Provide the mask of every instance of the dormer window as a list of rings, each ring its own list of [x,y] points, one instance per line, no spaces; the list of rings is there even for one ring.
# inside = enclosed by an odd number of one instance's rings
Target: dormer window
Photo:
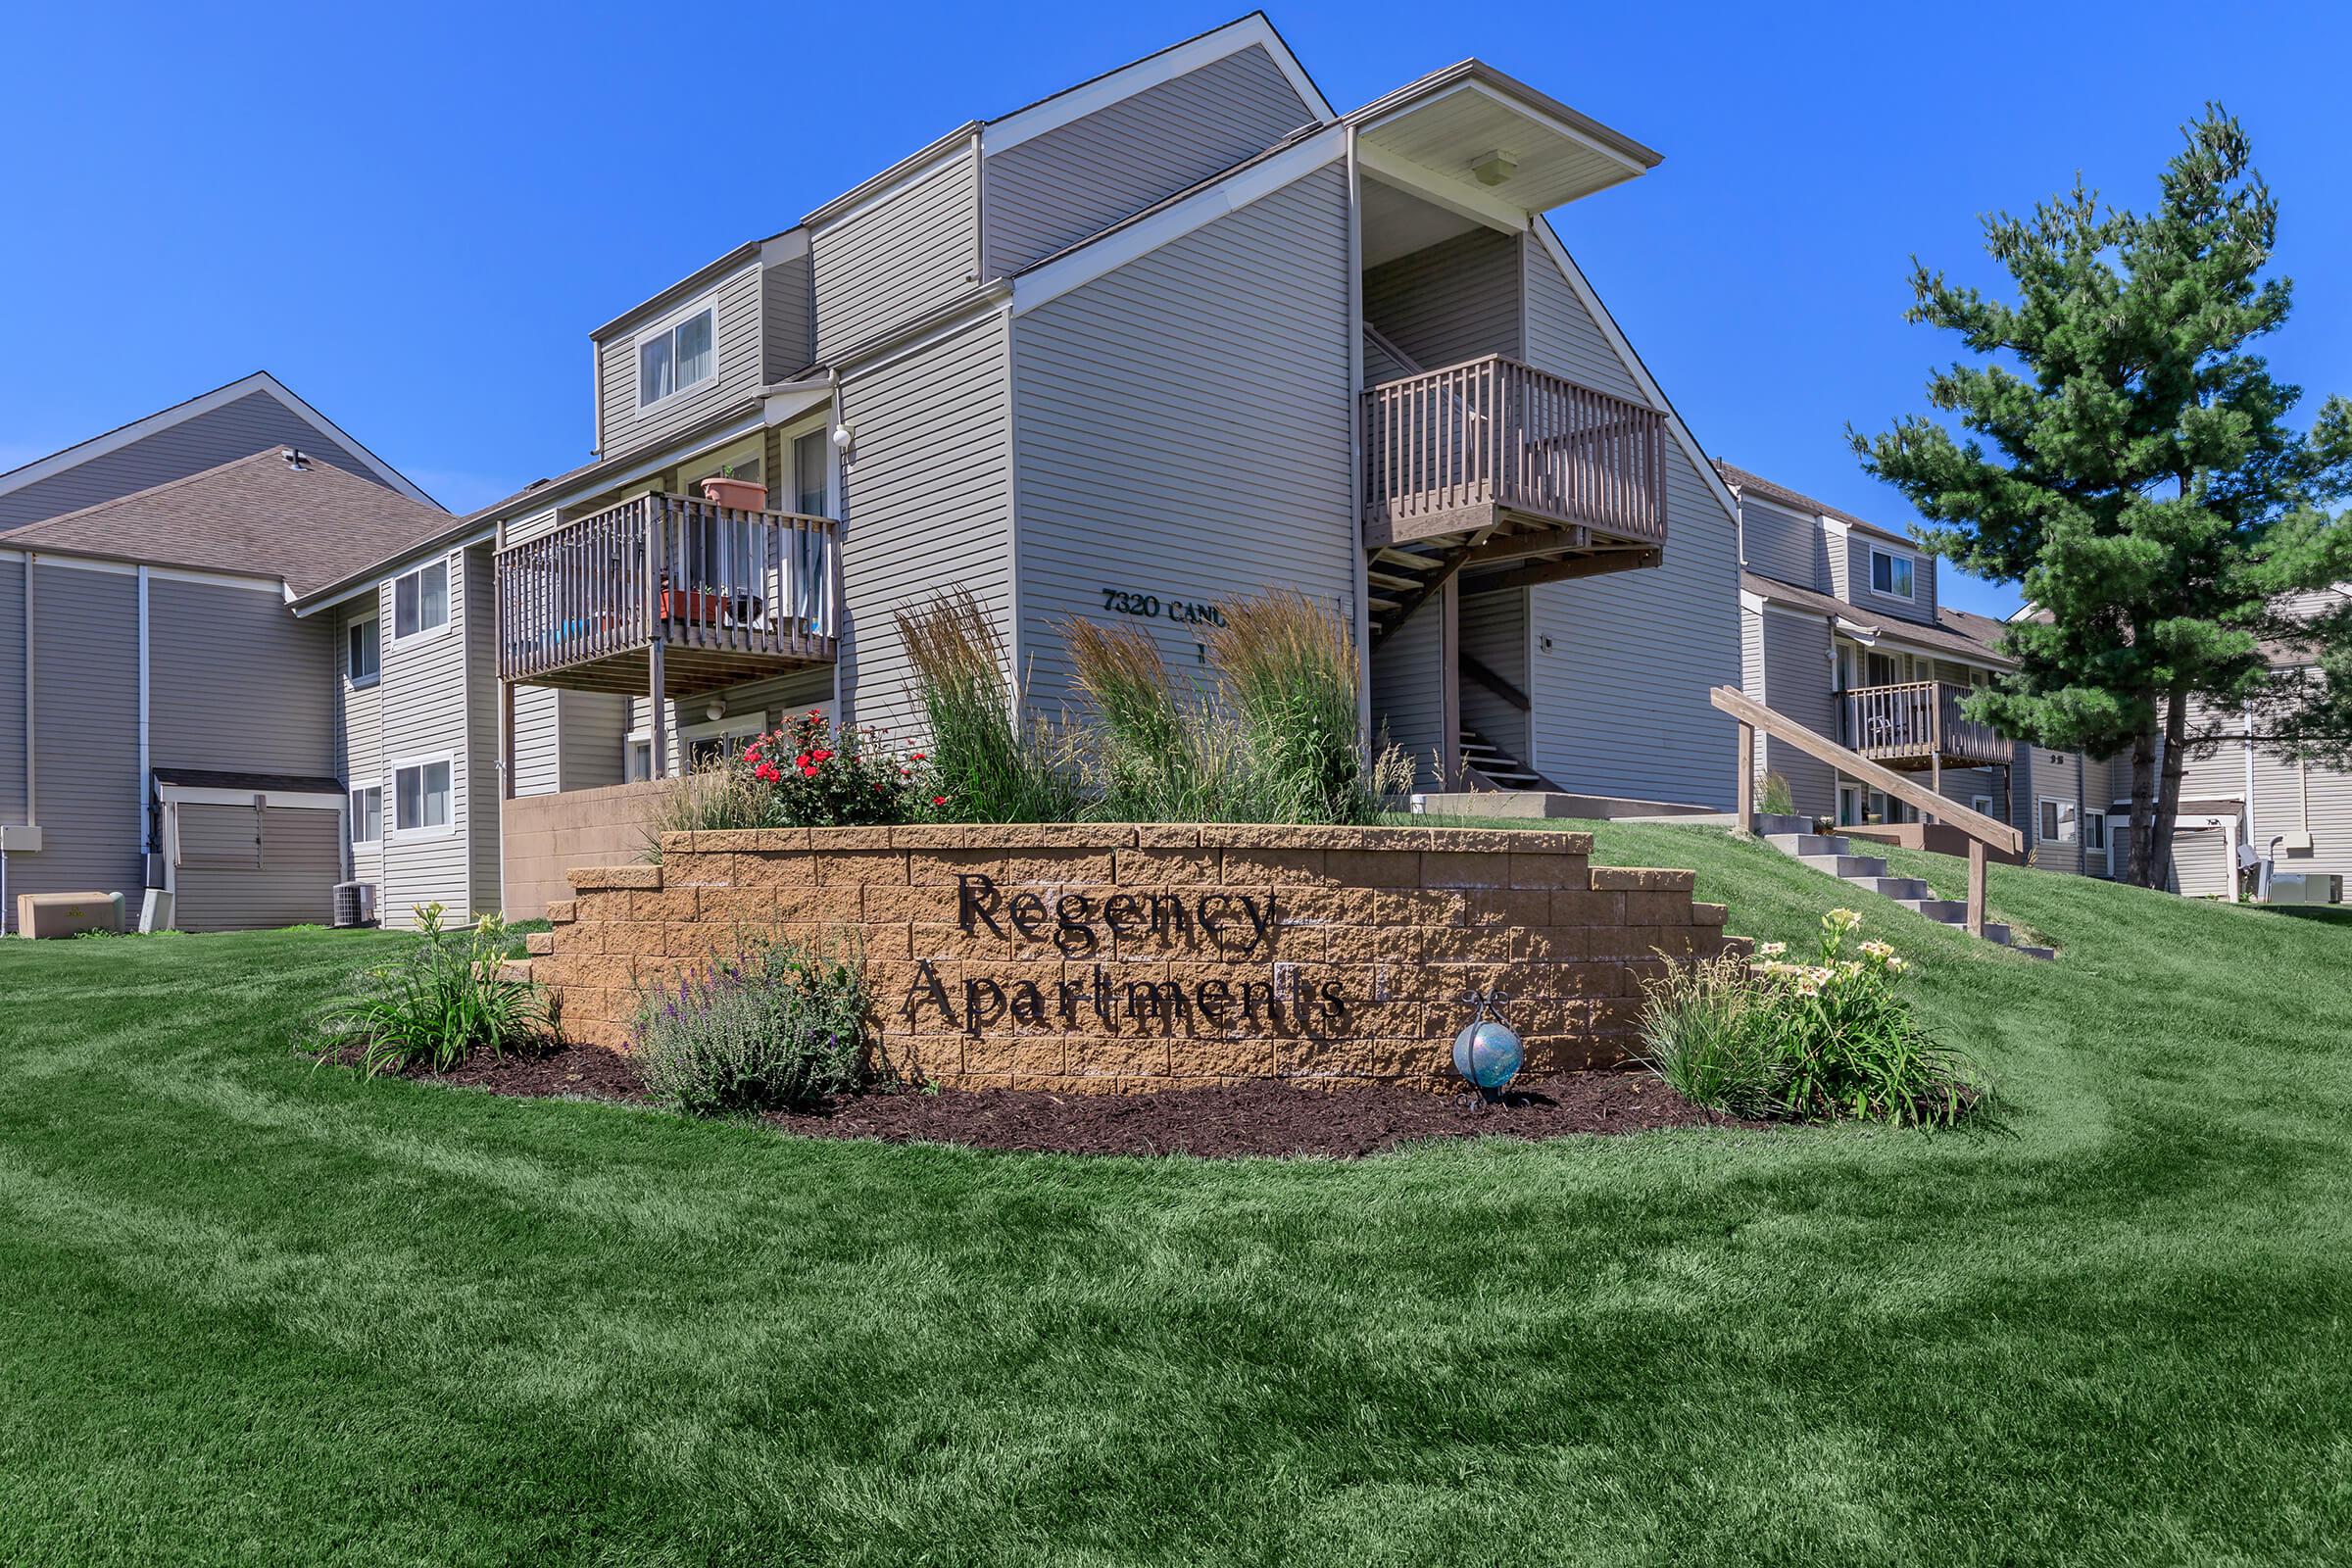
[[[639,408],[645,408],[710,379],[715,372],[714,310],[707,305],[673,318],[637,339],[639,369]]]
[[[1870,585],[1873,592],[1881,596],[1906,600],[1914,599],[1914,564],[1911,558],[1874,545],[1870,550]]]

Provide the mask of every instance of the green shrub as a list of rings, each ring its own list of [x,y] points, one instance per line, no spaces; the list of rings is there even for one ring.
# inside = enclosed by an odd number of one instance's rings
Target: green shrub
[[[683,779],[664,798],[654,824],[656,854],[662,832],[781,827],[895,824],[921,816],[917,773],[921,753],[903,760],[880,749],[873,727],[837,726],[813,710],[721,757]]]
[[[545,993],[532,982],[506,977],[505,966],[513,955],[514,938],[499,915],[484,915],[469,928],[444,928],[445,906],[436,903],[416,907],[422,938],[394,959],[363,972],[358,996],[339,1005],[328,1023],[334,1046],[358,1045],[368,1075],[418,1066],[447,1072],[480,1050],[496,1055],[546,1042],[555,1032]]]
[[[1857,912],[1839,907],[1823,916],[1820,946],[1811,963],[1788,961],[1783,944],[1765,944],[1750,978],[1742,982],[1738,958],[1673,967],[1649,984],[1642,1021],[1648,1062],[1658,1075],[1695,1103],[1736,1114],[1870,1120],[1904,1125],[1949,1125],[1982,1103],[1984,1092],[1980,1071],[1966,1054],[1934,1040],[1896,987],[1906,962],[1885,942],[1864,942],[1849,956],[1845,942],[1862,924]]]
[[[856,950],[826,955],[799,942],[747,935],[734,956],[641,997],[634,1034],[637,1066],[650,1093],[666,1104],[696,1114],[793,1108],[859,1086],[867,1056],[868,995]]]
[[[1743,958],[1729,956],[1672,966],[1648,984],[1640,1022],[1646,1047],[1645,1065],[1690,1102],[1745,1119],[1774,1115],[1781,1103],[1782,1076],[1767,1033],[1754,1025],[1756,995]]]
[[[1029,822],[1074,820],[1082,800],[1063,739],[1048,724],[1025,714],[1022,695],[1008,679],[1004,643],[987,612],[970,590],[959,588],[895,613],[898,629],[913,669],[914,692],[928,721],[930,740],[923,783],[929,813],[943,820],[969,822]]]
[[[1765,815],[1795,815],[1795,808],[1790,787],[1786,777],[1776,771],[1770,771],[1763,776],[1760,809]]]

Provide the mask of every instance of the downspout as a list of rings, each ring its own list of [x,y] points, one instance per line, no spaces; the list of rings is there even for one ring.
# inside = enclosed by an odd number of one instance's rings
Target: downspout
[[[149,824],[148,800],[152,790],[151,760],[151,653],[149,566],[139,565],[136,578],[138,677],[137,682],[137,753],[138,784],[135,812],[141,859],[142,891],[146,884],[145,858],[150,850],[151,834]]]
[[[1374,744],[1370,688],[1372,683],[1368,598],[1368,563],[1363,541],[1364,494],[1363,319],[1361,263],[1361,180],[1357,149],[1357,127],[1350,122],[1346,133],[1348,200],[1347,264],[1348,289],[1348,396],[1350,413],[1348,549],[1351,565],[1352,628],[1358,663],[1358,725],[1364,751],[1370,758]],[[1534,720],[1531,712],[1528,767],[1538,767],[1533,746]]]
[[[36,608],[35,589],[37,556],[28,550],[24,557],[25,569],[24,599],[24,737],[26,825],[38,824],[35,697]]]
[[[2247,845],[2261,853],[2263,842],[2257,830],[2256,789],[2255,725],[2252,706],[2250,702],[2240,705],[2244,727],[2243,748],[2243,815]],[[2237,875],[2234,863],[2230,868],[2231,876]]]
[[[832,481],[828,495],[835,523],[832,552],[822,590],[829,602],[825,606],[837,644],[832,672],[834,719],[837,727],[851,723],[852,712],[845,703],[841,655],[848,638],[842,557],[847,526],[846,500],[848,454],[834,434],[848,427],[839,368],[828,365],[826,371],[830,389],[830,416],[826,432],[827,463]]]

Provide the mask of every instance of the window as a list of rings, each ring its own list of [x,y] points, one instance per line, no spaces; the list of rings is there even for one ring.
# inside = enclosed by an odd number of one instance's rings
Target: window
[[[381,839],[382,794],[380,786],[354,787],[350,792],[350,840],[355,845],[373,845]]]
[[[396,643],[445,629],[449,621],[448,564],[446,558],[432,562],[394,580],[394,639]]]
[[[395,811],[395,831],[406,833],[447,832],[452,825],[452,761],[446,759],[397,765],[394,772]]]
[[[1972,809],[1988,816],[1992,815],[1992,798],[1985,795],[1971,796],[1970,805]]]
[[[639,408],[644,408],[709,379],[715,371],[712,309],[707,306],[638,339]]]
[[[1850,784],[1840,784],[1838,789],[1838,819],[1840,826],[1862,825],[1862,796],[1859,786]]]
[[[829,476],[830,451],[828,431],[820,428],[796,437],[792,450],[797,498],[795,511],[804,515],[829,516]]]
[[[626,782],[634,783],[648,781],[652,775],[651,760],[652,752],[650,739],[628,742],[625,761],[624,776]]]
[[[1908,557],[1873,546],[1870,550],[1870,584],[1873,592],[1884,596],[1907,600],[1914,598],[1913,575],[1913,561]]]
[[[374,684],[378,677],[380,666],[380,651],[377,619],[373,615],[352,623],[347,629],[347,678],[353,687],[363,687]]]
[[[2077,839],[2079,815],[2078,803],[2041,797],[2038,804],[2037,841],[2048,843],[2071,843]]]
[[[2107,823],[2105,813],[2093,811],[2082,818],[2082,837],[2085,850],[2103,853],[2107,847]]]

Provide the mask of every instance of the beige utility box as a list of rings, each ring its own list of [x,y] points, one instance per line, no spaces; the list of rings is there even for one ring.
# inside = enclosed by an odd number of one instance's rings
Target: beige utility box
[[[89,931],[116,933],[122,931],[123,900],[120,894],[89,893],[27,894],[18,897],[18,934],[34,938],[62,938]]]

